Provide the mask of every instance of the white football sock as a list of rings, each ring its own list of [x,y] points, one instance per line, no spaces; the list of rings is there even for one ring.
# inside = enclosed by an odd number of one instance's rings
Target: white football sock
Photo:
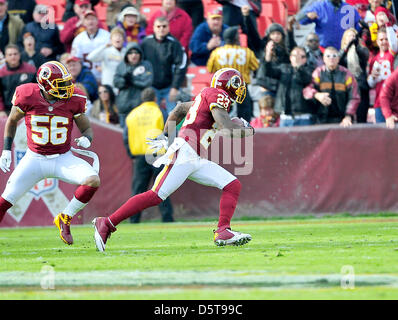
[[[64,210],[63,213],[67,215],[72,217],[77,213],[83,209],[87,204],[88,203],[83,203],[78,200],[74,197],[72,199]]]

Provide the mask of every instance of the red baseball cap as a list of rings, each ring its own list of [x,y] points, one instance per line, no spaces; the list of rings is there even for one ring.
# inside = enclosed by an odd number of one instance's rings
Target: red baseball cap
[[[84,18],[85,18],[90,15],[94,15],[93,16],[97,17],[97,15],[95,11],[91,10],[87,10],[84,14]]]
[[[91,4],[90,0],[75,0],[75,4],[79,5],[79,6],[87,4]]]
[[[72,61],[79,62],[81,62],[80,58],[79,58],[75,56],[71,56],[66,59],[66,63],[68,63]]]
[[[222,11],[222,7],[217,7],[215,8],[209,12],[207,16],[210,18],[222,17],[223,12]]]
[[[6,0],[0,0],[0,3],[6,3],[8,1]]]

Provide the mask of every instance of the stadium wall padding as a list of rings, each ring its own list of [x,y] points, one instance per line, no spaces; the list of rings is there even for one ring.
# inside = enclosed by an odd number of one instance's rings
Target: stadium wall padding
[[[258,217],[275,216],[290,216],[300,214],[314,214],[396,212],[398,208],[397,200],[398,182],[398,130],[386,129],[384,125],[374,125],[368,124],[344,128],[334,125],[282,128],[259,129],[253,139],[240,140],[224,138],[215,138],[210,153],[210,159],[219,160],[222,166],[238,177],[242,183],[242,189],[235,217],[254,216]],[[121,129],[106,125],[93,120],[94,140],[91,149],[98,154],[101,164],[100,176],[101,186],[87,207],[72,220],[74,224],[89,223],[95,216],[106,216],[115,210],[129,198],[131,193],[132,160],[128,157],[123,144]],[[174,207],[176,220],[182,219],[210,217],[217,221],[219,202],[221,191],[215,188],[199,185],[191,181],[187,181],[171,197]],[[44,193],[40,195],[36,194],[27,207],[21,206],[17,219],[8,213],[2,221],[0,227],[51,225],[57,204],[56,198],[51,193],[51,188],[41,187]],[[59,181],[58,187],[67,199],[71,198],[76,187]],[[141,220],[159,219],[160,215],[157,207],[145,211]],[[0,173],[0,184],[3,191],[9,174]],[[4,132],[5,119],[0,119],[0,135]],[[51,199],[54,203],[51,213],[48,204]],[[73,133],[73,137],[80,136],[76,128]]]

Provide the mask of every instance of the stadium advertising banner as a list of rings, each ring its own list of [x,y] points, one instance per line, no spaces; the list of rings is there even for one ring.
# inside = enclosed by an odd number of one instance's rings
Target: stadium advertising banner
[[[398,208],[396,197],[398,186],[398,172],[396,168],[398,130],[387,130],[383,125],[356,125],[348,129],[326,125],[308,127],[260,129],[256,133],[253,140],[234,142],[224,138],[216,138],[210,152],[210,159],[220,164],[239,178],[242,183],[242,189],[235,217],[252,216],[264,217],[269,216],[310,214],[396,212]],[[72,224],[89,223],[95,216],[107,216],[122,205],[131,195],[132,161],[127,155],[123,142],[121,129],[92,120],[94,135],[93,145],[90,149],[98,154],[100,161],[100,172],[101,186],[89,204],[73,220]],[[54,216],[61,212],[71,198],[76,187],[55,179],[45,179],[32,188],[5,216],[0,227],[51,225]],[[218,218],[220,190],[199,185],[192,181],[188,181],[171,196],[175,212],[173,217],[177,220],[182,219],[208,217]],[[24,138],[24,127],[20,124],[13,148],[12,170],[26,150],[26,137]],[[160,219],[160,214],[157,207],[146,211],[142,219]],[[0,173],[0,184],[2,191],[10,174]],[[0,134],[3,135],[5,119],[0,119]],[[80,133],[75,129],[73,138],[78,137]],[[92,163],[92,159],[86,158],[88,162]]]

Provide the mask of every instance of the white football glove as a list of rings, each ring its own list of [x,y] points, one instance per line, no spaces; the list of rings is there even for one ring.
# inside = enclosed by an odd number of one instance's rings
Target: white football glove
[[[164,148],[166,151],[168,148],[168,137],[161,133],[161,134],[154,138],[149,138],[145,139],[147,140],[146,142],[150,147],[154,154],[157,153]]]
[[[249,122],[245,120],[245,119],[241,117],[240,119],[243,123],[244,127],[250,127],[250,126]]]
[[[10,171],[10,168],[12,160],[11,155],[11,151],[9,150],[3,150],[1,155],[0,162],[0,169],[5,173]]]
[[[251,128],[253,131],[253,135],[255,134],[255,130],[250,124],[250,123],[241,117],[240,120],[243,122],[244,126],[244,127],[249,128]]]
[[[75,141],[77,145],[77,146],[82,147],[87,149],[88,148],[91,146],[91,142],[90,141],[86,136],[81,136],[83,137],[77,138],[76,137]]]

